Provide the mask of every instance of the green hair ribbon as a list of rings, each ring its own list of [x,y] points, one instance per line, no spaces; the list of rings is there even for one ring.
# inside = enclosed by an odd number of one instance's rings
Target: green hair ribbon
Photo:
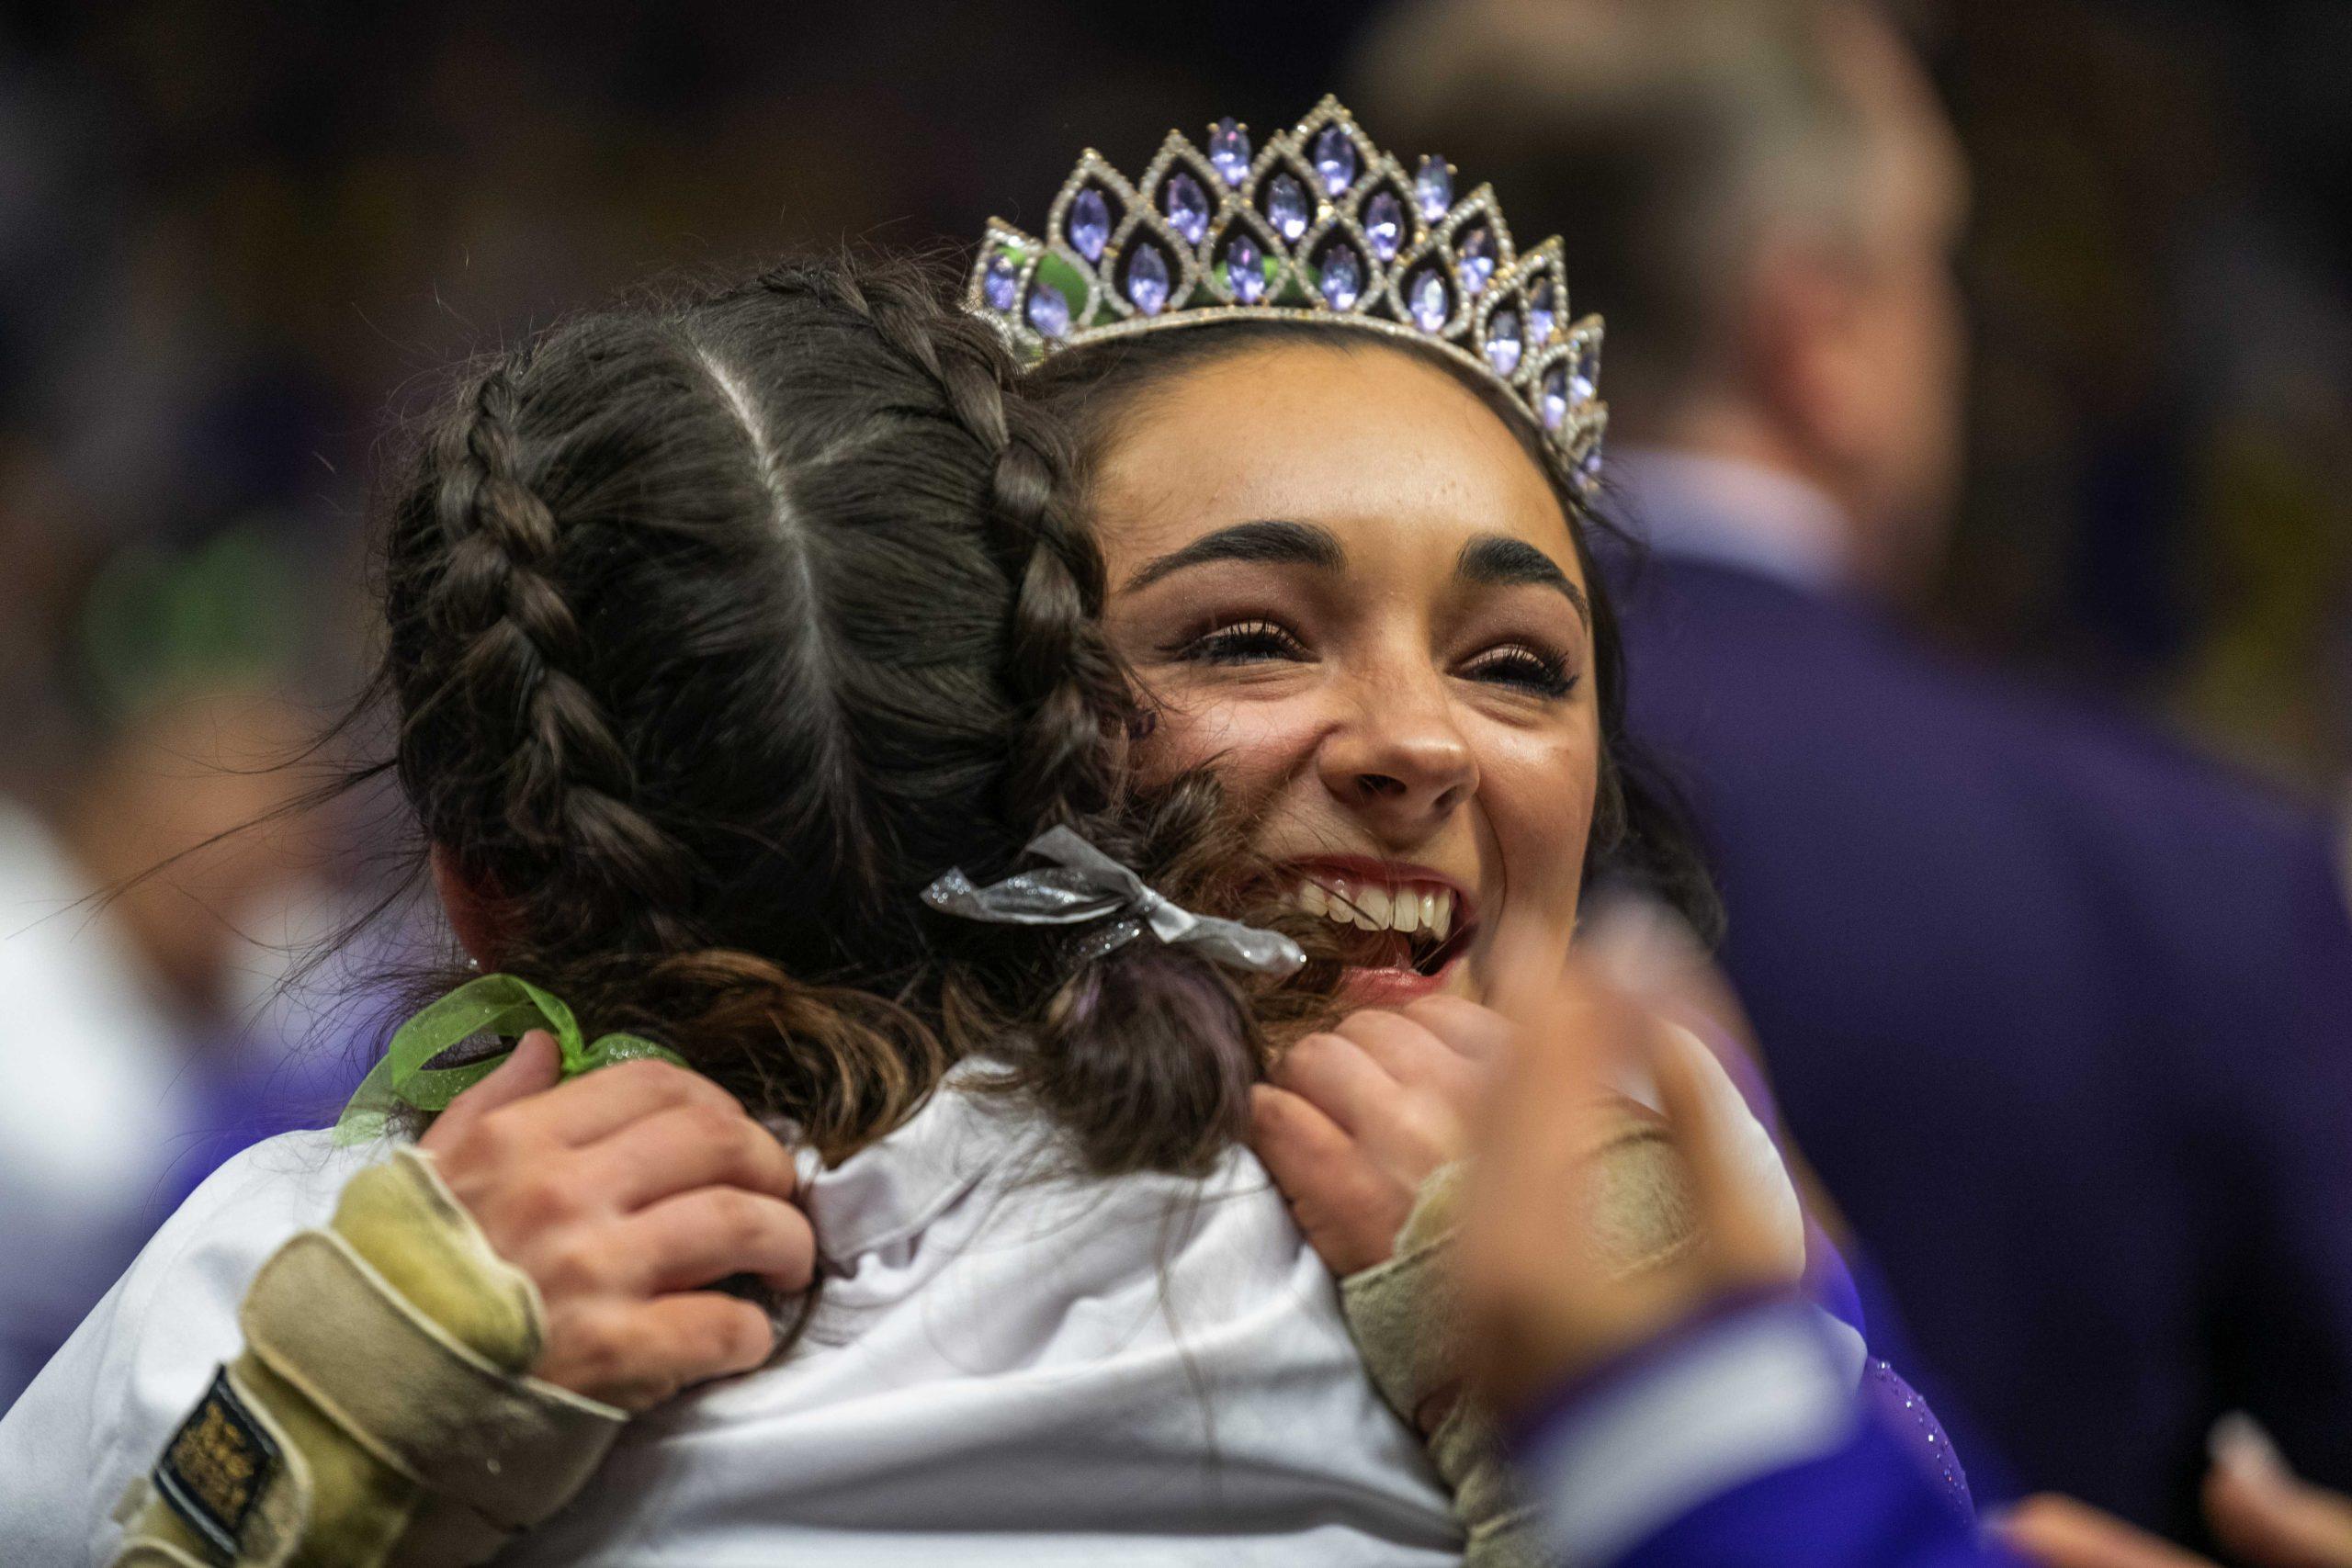
[[[619,1062],[650,1057],[686,1066],[677,1053],[641,1036],[614,1032],[588,1043],[567,1004],[542,988],[510,974],[491,974],[468,982],[413,1015],[394,1033],[386,1053],[356,1090],[335,1124],[334,1138],[337,1145],[351,1145],[382,1135],[392,1115],[404,1106],[435,1113],[507,1059],[506,1050],[455,1067],[435,1068],[427,1065],[461,1042],[482,1032],[513,1042],[534,1028],[552,1032],[561,1054],[560,1077],[565,1079]]]

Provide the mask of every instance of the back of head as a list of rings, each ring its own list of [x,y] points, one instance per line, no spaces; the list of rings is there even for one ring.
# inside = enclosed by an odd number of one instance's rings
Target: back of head
[[[1353,101],[1401,144],[1433,150],[1509,194],[1521,222],[1567,236],[1577,307],[1608,318],[1612,404],[1620,424],[1679,401],[1728,355],[1747,266],[1767,225],[1850,226],[1860,197],[1864,119],[1840,62],[1837,33],[1856,9],[1849,0],[1408,0],[1383,14],[1357,53]]]
[[[1924,73],[1890,22],[1867,0],[1408,0],[1371,32],[1360,60],[1362,108],[1511,194],[1515,216],[1566,236],[1577,308],[1609,318],[1612,434],[1777,470],[1829,501],[1852,576],[1893,592],[1910,589],[1939,556],[1956,469],[1962,373],[1959,293],[1950,263],[1964,204],[1965,166]]]
[[[1056,951],[1031,932],[950,920],[924,910],[919,892],[949,867],[1001,875],[1039,830],[1069,823],[1112,853],[1148,863],[1207,817],[1122,799],[1112,767],[1131,699],[1096,625],[1103,572],[1090,541],[1065,517],[1059,441],[1041,415],[1007,396],[1012,367],[988,328],[944,307],[927,277],[886,266],[794,265],[738,287],[581,317],[472,367],[433,425],[391,515],[386,678],[401,713],[396,771],[436,854],[480,911],[495,963],[561,995],[592,1029],[633,1028],[666,1041],[755,1106],[797,1119],[812,1144],[837,1153],[900,1120],[978,1032],[1025,1030],[1094,1164],[1181,1164],[1237,1122],[1249,1026],[1230,988],[1148,942],[1086,976],[1087,994],[1204,997],[1207,1026],[1190,1048],[1145,1039],[1111,1086],[1069,1081],[1102,1027],[1125,1027],[1134,1008],[1073,1009]]]

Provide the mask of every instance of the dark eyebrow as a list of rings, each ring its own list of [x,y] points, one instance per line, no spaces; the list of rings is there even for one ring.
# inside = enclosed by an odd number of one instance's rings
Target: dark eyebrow
[[[1176,550],[1148,561],[1129,579],[1123,592],[1135,592],[1179,570],[1210,562],[1229,561],[1304,565],[1324,569],[1337,568],[1344,563],[1345,552],[1339,539],[1329,530],[1314,525],[1286,520],[1260,520],[1237,525],[1209,533]]]
[[[1524,541],[1505,536],[1487,535],[1476,537],[1464,546],[1457,559],[1456,575],[1468,582],[1497,586],[1532,585],[1554,588],[1568,600],[1589,630],[1592,614],[1586,594],[1548,555]]]

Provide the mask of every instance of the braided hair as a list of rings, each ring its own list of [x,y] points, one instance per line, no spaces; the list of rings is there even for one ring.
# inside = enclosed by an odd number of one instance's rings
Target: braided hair
[[[1137,795],[1123,787],[1116,761],[1137,716],[1130,684],[1102,636],[1103,561],[1070,513],[1069,450],[1054,417],[1016,393],[1015,367],[989,329],[947,306],[931,277],[900,265],[796,261],[746,282],[581,317],[472,367],[431,425],[390,518],[385,681],[400,715],[394,768],[428,840],[485,906],[497,964],[563,995],[587,1027],[648,1032],[831,1156],[901,1122],[959,1056],[991,1057],[999,1084],[1041,1101],[1093,1170],[1200,1168],[1241,1132],[1269,1022],[1314,1014],[1318,987],[1239,981],[1189,953],[1144,940],[1080,964],[1059,938],[932,914],[919,890],[952,865],[983,880],[1012,871],[1036,832],[1068,824],[1180,899],[1247,915],[1240,836],[1200,776]]]

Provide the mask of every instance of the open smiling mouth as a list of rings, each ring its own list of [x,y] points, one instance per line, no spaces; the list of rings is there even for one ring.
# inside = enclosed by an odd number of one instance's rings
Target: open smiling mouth
[[[1348,944],[1351,965],[1374,970],[1409,971],[1426,976],[1438,976],[1464,951],[1476,927],[1466,900],[1444,885],[1410,879],[1382,881],[1329,872],[1319,872],[1300,878],[1293,896],[1300,908],[1358,933]]]

